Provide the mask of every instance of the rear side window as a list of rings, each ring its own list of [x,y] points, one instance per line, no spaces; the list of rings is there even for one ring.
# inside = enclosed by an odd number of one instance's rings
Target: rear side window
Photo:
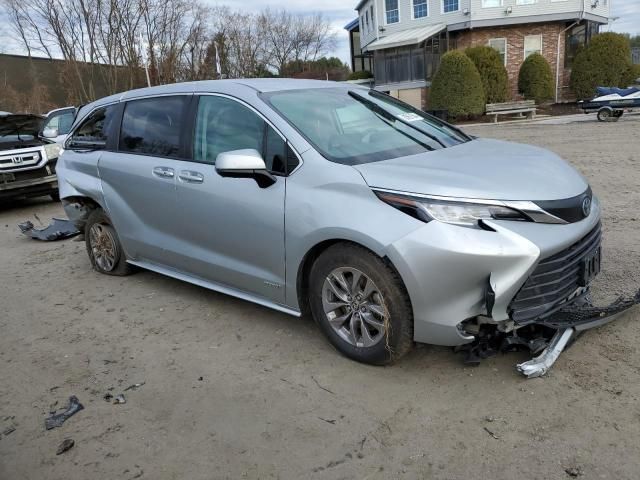
[[[113,127],[115,118],[116,108],[115,104],[94,110],[80,125],[73,134],[67,143],[67,148],[72,149],[85,149],[100,150],[106,148],[109,136],[113,134]]]
[[[167,157],[182,157],[183,153],[181,133],[186,110],[188,97],[184,96],[166,96],[130,101],[125,105],[121,129],[119,151]]]

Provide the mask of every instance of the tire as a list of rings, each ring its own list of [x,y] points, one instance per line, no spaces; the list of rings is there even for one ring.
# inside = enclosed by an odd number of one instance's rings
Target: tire
[[[602,108],[604,109],[599,110],[597,114],[597,117],[600,122],[606,122],[610,121],[611,116],[612,117],[613,113],[610,109],[606,108]]]
[[[403,283],[395,269],[373,253],[362,247],[353,244],[341,243],[330,247],[320,255],[311,268],[309,282],[309,302],[314,319],[334,347],[347,357],[360,362],[376,365],[384,365],[392,363],[408,353],[413,346],[413,315],[409,297]],[[366,294],[366,298],[358,298],[358,294]]]
[[[124,276],[133,273],[133,267],[127,263],[125,254],[116,232],[111,221],[102,209],[96,209],[90,214],[85,226],[84,233],[87,252],[92,265],[95,270],[104,274],[116,276]]]
[[[54,192],[53,191],[50,195],[50,199],[51,198],[53,202],[60,202],[60,196],[58,191]]]

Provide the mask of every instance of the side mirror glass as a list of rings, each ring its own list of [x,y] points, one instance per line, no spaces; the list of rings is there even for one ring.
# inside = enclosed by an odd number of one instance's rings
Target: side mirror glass
[[[43,130],[42,136],[46,138],[53,139],[57,137],[58,137],[59,133],[58,129],[48,127]]]
[[[254,178],[261,188],[265,188],[276,182],[276,178],[267,170],[266,165],[261,155],[257,150],[251,149],[238,150],[220,153],[217,157],[215,166],[216,170],[221,177],[240,178]]]

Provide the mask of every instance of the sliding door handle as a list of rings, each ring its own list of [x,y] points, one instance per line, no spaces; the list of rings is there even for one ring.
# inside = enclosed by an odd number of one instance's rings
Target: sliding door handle
[[[201,173],[194,171],[185,171],[180,172],[178,176],[179,179],[187,183],[204,183],[204,177]]]
[[[168,167],[154,167],[153,170],[153,174],[156,176],[163,178],[173,178],[175,174],[173,169]]]

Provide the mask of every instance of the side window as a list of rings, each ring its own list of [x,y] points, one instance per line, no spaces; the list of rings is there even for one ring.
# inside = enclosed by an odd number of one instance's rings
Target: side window
[[[194,146],[194,160],[201,162],[214,164],[218,155],[224,152],[245,149],[254,149],[263,154],[265,131],[265,122],[251,110],[238,102],[225,97],[211,96],[202,96],[199,101],[196,123],[196,128]]]
[[[131,101],[125,105],[121,129],[119,151],[169,157],[179,157],[182,153],[181,135],[183,120],[189,97],[183,96],[165,96]]]
[[[202,96],[199,101],[194,142],[194,161],[215,164],[217,156],[221,153],[235,150],[254,149],[261,153],[265,162],[266,168],[274,174],[286,175],[298,166],[299,160],[283,138],[257,114],[249,108],[234,100],[225,97],[213,96]]]
[[[63,112],[54,114],[46,120],[43,129],[49,128],[53,129],[57,129],[59,135],[66,135],[70,130],[74,117],[74,111]]]
[[[116,109],[116,105],[111,105],[96,110],[88,116],[74,133],[67,143],[67,148],[74,149],[90,148],[95,150],[106,148],[108,137],[111,133]]]
[[[287,144],[274,129],[267,125],[265,151],[264,158],[267,169],[272,172],[284,175],[287,173]]]

